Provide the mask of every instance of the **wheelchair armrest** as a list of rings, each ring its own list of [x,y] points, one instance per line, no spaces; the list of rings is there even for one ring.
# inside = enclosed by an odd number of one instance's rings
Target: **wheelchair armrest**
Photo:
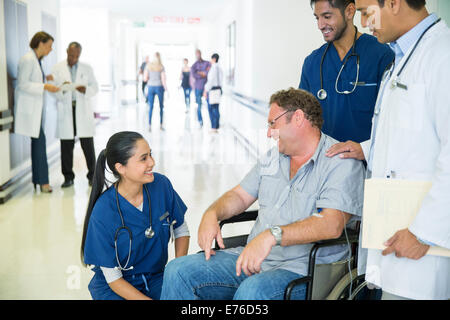
[[[313,278],[309,276],[305,276],[305,277],[294,280],[289,283],[285,290],[284,295],[284,300],[291,300],[292,290],[297,286],[302,284],[306,284],[307,286],[307,292],[309,287],[310,287],[313,280]]]
[[[348,237],[348,243],[346,235],[344,230],[342,234],[338,239],[323,240],[316,242],[313,246],[310,252],[309,258],[308,269],[308,274],[306,278],[306,300],[312,300],[312,286],[314,279],[314,269],[316,262],[316,255],[319,249],[321,248],[350,243],[351,244],[357,244],[359,241],[359,230],[357,230],[346,228],[346,232]],[[289,289],[291,290],[297,285],[302,283],[292,283],[292,287]]]
[[[347,244],[347,239],[344,230],[342,234],[339,238],[335,239],[325,240],[319,241],[315,243],[314,247],[320,248],[323,247],[327,247],[336,245]],[[359,233],[357,230],[346,228],[346,230],[348,238],[349,243],[358,243],[359,239]]]
[[[221,229],[224,225],[229,224],[244,222],[255,221],[257,218],[258,214],[258,210],[254,210],[256,211],[250,211],[244,212],[229,219],[222,221],[219,224]]]

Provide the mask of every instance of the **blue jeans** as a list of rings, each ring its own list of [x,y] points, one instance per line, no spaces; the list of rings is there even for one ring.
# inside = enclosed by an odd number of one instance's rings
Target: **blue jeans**
[[[150,107],[149,114],[149,124],[151,125],[154,103],[155,95],[159,96],[158,97],[160,108],[160,121],[161,125],[163,123],[164,95],[164,87],[162,86],[149,86],[148,89],[148,103]]]
[[[186,108],[189,109],[190,106],[191,96],[192,89],[190,87],[188,88],[183,88],[185,99]]]
[[[197,110],[198,120],[201,126],[203,126],[203,122],[201,110],[202,106],[202,98],[204,91],[203,89],[195,89],[195,92],[196,102],[198,106]]]
[[[209,97],[208,100],[208,109],[211,122],[211,125],[212,129],[219,129],[220,115],[219,108],[219,104],[215,104],[211,105],[209,102]]]
[[[303,277],[292,272],[280,269],[268,271],[248,277],[243,272],[239,278],[236,274],[236,263],[239,256],[219,251],[206,262],[204,253],[197,254],[183,257],[173,260],[167,265],[165,271],[161,296],[161,300],[279,300],[283,299],[285,289],[290,281]],[[306,286],[302,285],[297,287],[293,290],[292,299],[301,300],[305,300],[306,290]]]
[[[41,124],[39,138],[31,138],[31,148],[32,170],[32,183],[38,185],[45,185],[49,183],[49,171],[47,157],[46,139],[44,131]]]

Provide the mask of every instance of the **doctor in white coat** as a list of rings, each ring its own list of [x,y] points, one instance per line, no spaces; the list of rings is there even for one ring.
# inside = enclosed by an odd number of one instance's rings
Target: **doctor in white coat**
[[[383,289],[383,299],[439,299],[446,300],[450,298],[450,258],[426,255],[431,245],[450,249],[450,89],[450,28],[435,15],[427,12],[424,0],[356,0],[357,10],[361,11],[363,26],[369,26],[380,42],[390,44],[396,54],[395,60],[390,70],[386,72],[375,109],[371,140],[360,145],[352,142],[338,144],[329,149],[329,157],[338,154],[344,158],[368,159],[368,177],[432,181],[432,187],[424,200],[416,218],[409,228],[399,231],[385,242],[385,251],[369,249],[367,253],[366,280]]]
[[[53,92],[57,92],[59,88],[46,82],[46,80],[51,80],[51,76],[46,77],[42,68],[41,60],[51,52],[54,39],[51,35],[43,31],[35,34],[30,42],[30,48],[33,49],[19,60],[17,86],[15,92],[15,112],[14,133],[31,137],[32,182],[35,188],[39,185],[42,193],[49,193],[53,191],[49,183],[49,176],[46,149],[46,140],[44,130],[44,91]]]
[[[58,113],[57,136],[61,141],[61,161],[62,173],[65,179],[61,187],[66,188],[72,186],[74,182],[75,175],[73,171],[73,153],[75,142],[75,137],[79,136],[82,149],[85,157],[88,170],[87,178],[91,186],[94,174],[96,159],[93,139],[95,132],[94,114],[91,102],[92,98],[98,93],[98,85],[92,69],[89,65],[78,61],[82,50],[81,44],[75,42],[71,42],[67,50],[67,59],[59,63],[53,67],[52,72],[55,84],[59,86],[68,83],[75,86],[74,91],[64,90],[56,94],[58,103],[57,107]]]

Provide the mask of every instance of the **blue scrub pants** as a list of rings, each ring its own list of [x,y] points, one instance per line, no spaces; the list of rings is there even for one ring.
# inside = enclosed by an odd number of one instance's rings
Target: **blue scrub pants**
[[[201,126],[203,126],[203,120],[201,111],[202,105],[202,98],[204,91],[203,89],[195,89],[195,92],[196,102],[198,106],[197,110],[198,120]]]
[[[206,262],[204,253],[181,257],[171,261],[166,267],[164,274],[164,281],[160,300],[283,300],[284,294],[285,289],[291,281],[302,277],[301,275],[285,270],[279,269],[260,273],[249,277],[242,273],[240,277],[236,277],[236,263],[239,256],[219,251]],[[292,299],[297,300],[304,300],[306,295],[306,285],[300,285],[295,288],[292,293]]]
[[[32,183],[36,185],[45,185],[49,183],[49,171],[47,157],[46,139],[44,131],[41,124],[39,136],[38,138],[31,138],[31,149],[32,171]]]
[[[135,275],[126,278],[127,281],[142,293],[148,297],[154,300],[159,300],[160,298],[163,280],[163,273],[154,275],[146,274]],[[88,287],[91,295],[94,300],[125,300],[115,293],[110,287],[107,283],[101,271],[100,271],[95,274]]]
[[[162,86],[149,86],[148,89],[148,103],[150,107],[149,114],[149,124],[151,125],[153,110],[155,97],[157,94],[158,98],[160,107],[160,124],[163,124],[164,100],[164,87]]]

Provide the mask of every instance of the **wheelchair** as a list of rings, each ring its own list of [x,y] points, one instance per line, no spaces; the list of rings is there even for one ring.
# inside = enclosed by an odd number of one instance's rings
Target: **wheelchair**
[[[310,251],[309,256],[308,274],[304,277],[291,281],[285,289],[284,300],[291,300],[291,294],[293,289],[297,286],[304,284],[306,285],[306,300],[363,300],[362,296],[367,295],[366,291],[367,283],[364,275],[357,276],[357,258],[359,235],[359,222],[355,230],[347,228],[341,237],[337,239],[320,241],[314,244]],[[316,256],[319,249],[321,248],[345,244],[351,244],[351,257],[347,259],[330,264],[316,264]],[[258,215],[258,211],[248,211],[227,220],[221,221],[219,225],[221,229],[226,225],[255,221]],[[246,245],[247,241],[248,235],[239,235],[223,238],[224,244],[226,248],[232,248]],[[215,251],[220,249],[216,241],[215,246]],[[373,295],[372,291],[369,295]]]

